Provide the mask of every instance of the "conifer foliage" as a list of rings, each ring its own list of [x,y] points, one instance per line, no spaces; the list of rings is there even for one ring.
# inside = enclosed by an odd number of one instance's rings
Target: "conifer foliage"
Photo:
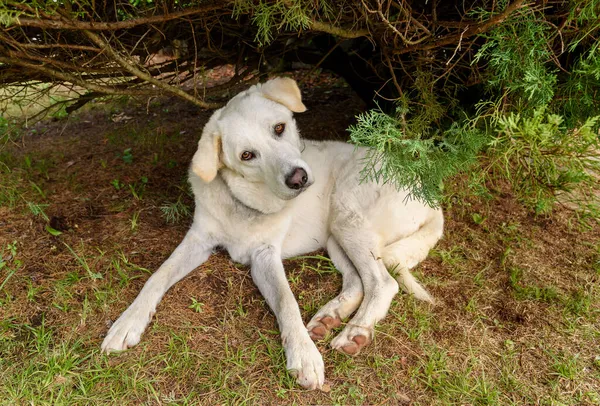
[[[203,108],[213,108],[235,92],[266,77],[292,68],[296,63],[329,70],[343,77],[370,107],[348,131],[354,144],[372,147],[362,175],[410,189],[413,197],[437,206],[443,198],[448,178],[468,169],[468,193],[489,195],[489,189],[507,185],[533,212],[549,212],[557,202],[573,201],[592,214],[598,207],[600,84],[600,0],[543,1],[503,0],[442,1],[378,0],[105,0],[4,0],[0,5],[0,97],[15,103],[29,104],[36,95],[58,86],[72,86],[78,97],[56,101],[70,113],[98,96],[144,96],[171,93]],[[226,63],[235,66],[235,75],[227,83],[207,89],[205,85],[205,72]],[[186,81],[194,86],[184,88],[179,85]]]

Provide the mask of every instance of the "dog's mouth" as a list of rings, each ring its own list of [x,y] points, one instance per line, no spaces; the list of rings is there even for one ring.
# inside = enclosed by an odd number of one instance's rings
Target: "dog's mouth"
[[[291,200],[297,197],[298,196],[311,186],[313,182],[311,182],[297,189],[290,189],[288,188],[285,193],[281,193],[281,191],[273,191],[277,197],[283,200]]]

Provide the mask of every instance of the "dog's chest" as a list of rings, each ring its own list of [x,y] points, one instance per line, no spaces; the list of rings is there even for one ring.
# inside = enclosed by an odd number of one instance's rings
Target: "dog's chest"
[[[228,252],[233,261],[247,265],[250,265],[252,254],[259,248],[266,245],[273,245],[281,248],[286,231],[290,228],[291,218],[286,212],[268,215],[241,210],[236,210],[229,207],[222,206],[219,215],[213,219],[215,225],[214,234],[219,242]]]
[[[291,220],[290,225],[286,233],[281,250],[283,258],[287,258],[305,254],[319,249],[325,247],[329,236],[330,188],[328,184],[328,178],[324,176],[316,181],[308,190],[296,198],[290,208],[290,216]]]
[[[199,222],[210,228],[210,232],[215,238],[228,252],[233,261],[248,265],[251,261],[252,253],[263,245],[272,245],[279,248],[283,258],[309,253],[325,246],[328,236],[328,199],[319,192],[319,184],[316,188],[310,188],[293,201],[290,205],[280,212],[268,215],[252,212],[233,205],[221,203],[218,207],[212,206]]]

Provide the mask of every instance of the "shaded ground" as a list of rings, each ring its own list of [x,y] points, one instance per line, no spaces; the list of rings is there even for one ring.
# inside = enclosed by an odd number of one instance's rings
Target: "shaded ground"
[[[464,198],[461,179],[449,187],[445,238],[416,272],[438,302],[435,306],[419,303],[404,295],[398,295],[387,318],[378,327],[375,342],[355,359],[331,351],[327,340],[319,344],[326,363],[327,392],[306,392],[296,387],[287,373],[274,318],[250,279],[248,270],[219,253],[167,293],[139,346],[120,355],[99,355],[99,346],[108,327],[136,296],[151,272],[171,253],[187,230],[192,202],[186,183],[186,172],[201,130],[210,114],[174,100],[154,100],[146,104],[99,104],[65,121],[43,122],[28,131],[21,142],[0,152],[0,400],[4,404],[239,404],[600,404],[600,324],[599,320],[600,226],[584,226],[571,211],[559,209],[552,218],[530,216],[509,194],[500,192],[487,203]],[[345,139],[345,129],[362,106],[344,85],[328,80],[302,89],[309,111],[297,117],[304,137]],[[286,261],[289,278],[306,321],[341,288],[341,279],[328,260],[316,257]]]

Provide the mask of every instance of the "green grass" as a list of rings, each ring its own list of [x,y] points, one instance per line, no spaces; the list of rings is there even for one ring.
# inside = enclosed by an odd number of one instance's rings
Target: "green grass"
[[[285,360],[277,330],[251,329],[256,320],[253,314],[265,307],[263,302],[248,302],[248,297],[240,297],[227,305],[231,315],[217,324],[164,325],[161,308],[139,347],[121,354],[108,356],[99,353],[98,329],[86,332],[85,325],[94,325],[113,299],[136,279],[148,276],[148,271],[133,263],[123,251],[107,258],[105,253],[84,245],[64,250],[78,266],[54,282],[52,306],[65,316],[65,321],[50,320],[43,313],[35,323],[16,317],[4,320],[0,325],[0,379],[0,397],[7,404],[101,404],[119,402],[126,404],[148,403],[195,404],[206,402],[233,404],[253,404],[277,400],[304,403],[305,394],[295,386],[294,378],[285,372]],[[518,363],[534,344],[505,340],[499,349],[489,353],[484,342],[473,342],[466,353],[457,353],[454,343],[438,339],[436,333],[449,327],[436,319],[436,309],[403,294],[396,299],[387,318],[378,328],[373,346],[356,358],[325,350],[328,378],[336,381],[327,392],[314,399],[326,404],[366,404],[376,398],[389,403],[400,403],[418,394],[422,400],[415,403],[491,405],[591,402],[599,397],[596,390],[589,388],[567,395],[567,389],[581,379],[585,361],[577,354],[546,349],[539,356],[548,369],[533,382]],[[579,291],[566,299],[564,318],[585,317],[594,308],[589,292]],[[300,264],[292,272],[297,273],[328,269],[331,262],[317,256],[292,260]],[[201,296],[187,299],[185,305],[202,320],[213,305]],[[25,294],[29,301],[45,289],[30,282]],[[530,293],[545,291],[533,289],[522,299],[546,302],[547,296]],[[102,279],[91,278],[99,264],[107,267]],[[227,289],[235,290],[238,282],[228,277]],[[294,283],[295,289],[303,290],[306,283],[300,278]],[[74,293],[89,284],[84,295],[77,299]],[[5,254],[12,251],[18,258],[19,250],[12,246],[4,249]],[[475,314],[484,311],[479,305],[472,308]],[[540,387],[547,387],[543,396],[536,394]],[[302,291],[301,302],[311,295]],[[516,281],[523,288],[521,278]],[[173,296],[165,301],[173,303]]]
[[[160,208],[163,217],[168,224],[176,224],[186,219],[190,218],[191,214],[191,210],[189,206],[182,201],[182,197],[181,194],[175,202],[168,202],[163,204]]]

